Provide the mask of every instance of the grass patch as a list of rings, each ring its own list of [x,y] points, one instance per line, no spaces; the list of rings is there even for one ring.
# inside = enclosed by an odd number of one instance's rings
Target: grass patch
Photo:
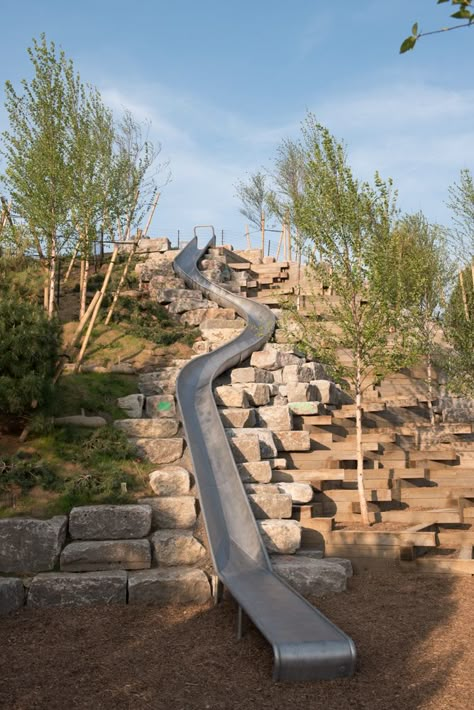
[[[138,392],[137,377],[132,375],[124,375],[112,373],[83,373],[79,374],[67,374],[62,376],[55,390],[55,395],[52,407],[52,415],[57,417],[80,414],[83,409],[88,416],[96,414],[104,416],[110,420],[126,418],[125,412],[117,406],[117,398]]]
[[[176,321],[162,305],[150,300],[144,300],[128,297],[120,297],[112,320],[121,325],[125,324],[128,332],[138,337],[143,338],[158,345],[168,346],[179,342],[191,347],[199,333],[198,329],[184,325]]]
[[[9,457],[9,475],[5,479],[5,486],[0,489],[0,517],[31,514],[41,517],[68,513],[73,506],[106,503],[118,504],[130,502],[147,491],[147,474],[154,468],[152,464],[139,460],[135,448],[128,440],[124,433],[110,426],[92,431],[75,427],[60,427],[29,442],[27,451],[19,451],[16,455]]]

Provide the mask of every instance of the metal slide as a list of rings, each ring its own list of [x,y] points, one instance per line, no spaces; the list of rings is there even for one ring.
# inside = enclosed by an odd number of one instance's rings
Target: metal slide
[[[177,380],[177,397],[186,438],[191,455],[214,566],[220,581],[228,589],[239,605],[239,613],[245,612],[272,646],[274,655],[274,679],[284,681],[305,681],[350,676],[354,671],[356,653],[353,641],[274,573],[234,460],[213,396],[212,382],[218,375],[240,363],[261,347],[272,336],[276,318],[266,306],[228,292],[205,278],[196,265],[209,247],[215,243],[215,236],[204,249],[199,250],[196,236],[174,259],[174,270],[192,288],[206,293],[210,299],[225,307],[231,307],[248,322],[245,330],[237,337],[211,353],[192,359],[181,371]]]

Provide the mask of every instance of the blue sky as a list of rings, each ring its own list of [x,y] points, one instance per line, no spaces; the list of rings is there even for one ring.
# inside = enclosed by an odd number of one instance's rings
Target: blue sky
[[[446,25],[450,6],[430,0],[342,0],[333,3],[314,0],[193,1],[83,0],[79,3],[51,0],[1,0],[0,26],[1,105],[4,79],[15,83],[31,74],[26,48],[43,31],[71,57],[83,80],[96,85],[111,108],[129,107],[139,119],[152,121],[151,138],[162,143],[162,157],[171,161],[172,181],[164,190],[152,229],[153,235],[181,232],[185,234],[197,223],[213,223],[230,241],[243,233],[245,224],[235,197],[235,182],[258,169],[269,168],[277,146],[286,137],[298,137],[300,124],[308,110],[347,144],[349,160],[357,176],[369,180],[376,170],[393,179],[399,194],[399,207],[405,211],[423,210],[430,220],[448,224],[447,187],[456,180],[462,167],[471,167],[474,161],[474,89],[470,81],[474,27],[420,40],[416,50],[400,57],[397,49],[416,19],[425,31]],[[3,129],[6,115],[0,107],[0,121]]]

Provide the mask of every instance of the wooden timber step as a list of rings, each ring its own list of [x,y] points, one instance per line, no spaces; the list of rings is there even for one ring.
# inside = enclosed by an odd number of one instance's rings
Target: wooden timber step
[[[469,530],[441,528],[438,526],[437,538],[440,546],[449,547],[458,547],[467,544],[474,545],[474,531],[471,526]]]
[[[396,510],[382,511],[380,514],[382,522],[404,522],[408,524],[424,523],[429,524],[438,523],[442,524],[445,523],[460,524],[461,520],[460,513],[458,508],[449,507],[449,508],[428,509],[416,510],[408,508],[401,510]]]
[[[430,550],[428,554],[416,558],[415,562],[417,570],[425,573],[432,574],[474,575],[474,560],[472,556],[472,545],[470,546],[463,546],[459,551],[457,556],[448,556],[444,554],[445,550],[438,548]]]
[[[455,461],[458,459],[458,455],[455,449],[450,448],[448,449],[442,449],[410,450],[409,453],[410,461],[416,462],[421,461]]]
[[[334,488],[332,489],[326,489],[320,493],[316,492],[313,499],[316,502],[328,502],[330,500],[336,503],[351,502],[358,502],[359,498],[358,489]],[[371,488],[366,490],[366,498],[368,502],[388,502],[392,500],[392,491],[389,489],[375,489]]]
[[[324,481],[344,481],[344,469],[274,469],[272,472],[272,482],[299,482],[318,483]]]

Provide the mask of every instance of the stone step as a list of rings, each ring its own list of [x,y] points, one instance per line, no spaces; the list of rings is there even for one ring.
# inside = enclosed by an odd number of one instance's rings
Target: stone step
[[[252,493],[248,495],[251,507],[256,519],[260,520],[271,519],[291,518],[292,512],[292,500],[290,495],[280,494],[274,494]]]
[[[58,606],[65,607],[84,606],[116,603],[125,604],[127,599],[127,572],[121,570],[78,573],[43,573],[34,577],[29,588],[27,600],[27,606],[31,608],[41,608]]]
[[[128,604],[154,604],[158,605],[181,604],[204,604],[210,599],[211,593],[209,581],[205,573],[201,570],[184,567],[164,567],[145,571],[129,573],[128,586]]]
[[[300,593],[307,596],[323,596],[330,593],[345,591],[347,584],[347,566],[335,560],[322,559],[301,555],[293,556],[275,556],[272,560],[274,572]]]
[[[299,523],[295,520],[282,520],[261,520],[256,522],[261,533],[264,544],[269,552],[275,554],[293,554],[300,547],[301,541],[301,528]]]
[[[192,531],[188,530],[182,530],[172,529],[170,530],[158,530],[152,534],[150,540],[153,552],[153,558],[159,567],[182,566],[202,564],[205,560],[207,555],[206,550],[202,544],[194,537]]]
[[[60,568],[62,572],[77,572],[104,571],[118,569],[127,570],[146,569],[151,567],[151,553],[149,540],[110,540],[98,541],[90,540],[70,543],[62,551],[60,559]]]

